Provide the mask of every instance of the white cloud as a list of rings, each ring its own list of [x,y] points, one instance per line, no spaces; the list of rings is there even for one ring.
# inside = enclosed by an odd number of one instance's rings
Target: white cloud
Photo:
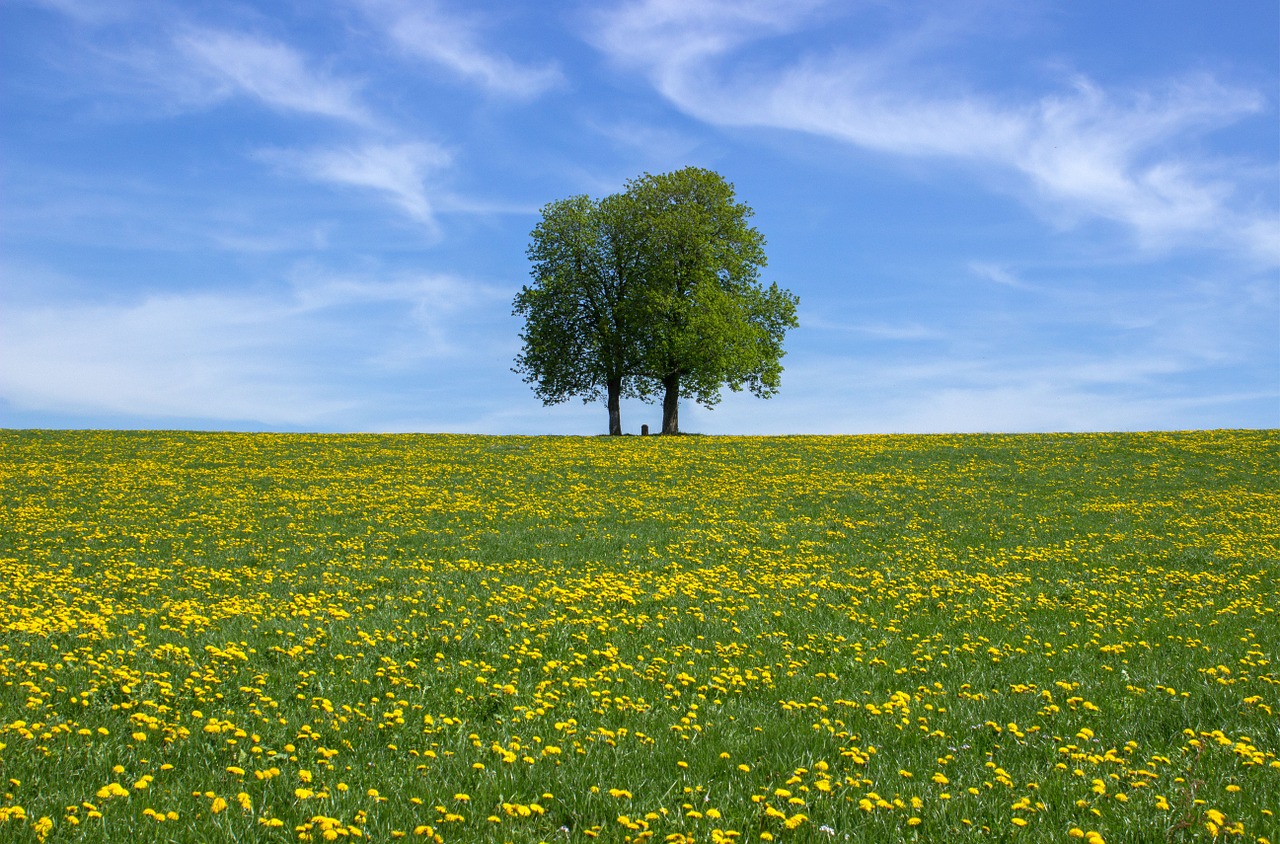
[[[1265,103],[1259,93],[1226,86],[1208,77],[1190,77],[1150,90],[1107,92],[1081,77],[1069,89],[1030,99],[967,90],[962,80],[939,86],[920,57],[929,40],[912,31],[890,33],[877,47],[822,56],[799,55],[768,65],[763,44],[813,22],[815,4],[727,3],[720,0],[640,0],[598,17],[593,42],[619,63],[643,71],[662,94],[687,114],[716,125],[773,127],[821,135],[892,155],[947,159],[1016,176],[1027,198],[1059,218],[1099,217],[1129,226],[1146,246],[1159,247],[1196,238],[1274,258],[1276,221],[1253,210],[1234,206],[1237,185],[1230,168],[1199,153],[1175,151],[1177,142],[1259,112]]]
[[[588,178],[600,186],[593,189],[603,193],[612,193],[635,169],[659,171],[672,166],[672,162],[688,161],[701,144],[701,139],[680,130],[644,122],[633,117],[609,121],[599,120],[588,121],[589,127],[608,140],[610,144],[624,154],[628,169],[628,173]]]
[[[369,15],[383,24],[390,38],[407,54],[441,67],[496,94],[524,99],[533,98],[563,83],[563,75],[554,64],[523,64],[482,45],[478,25],[445,12],[438,3],[406,2],[399,0],[367,0],[362,4]]]
[[[129,305],[76,305],[23,309],[7,313],[1,347],[5,363],[0,366],[0,389],[7,400],[21,407],[79,412],[102,412],[163,417],[208,417],[295,425],[342,409],[346,405],[339,397],[314,388],[301,387],[292,375],[272,370],[272,360],[278,367],[296,338],[280,307],[250,297],[204,296],[159,296]]]
[[[1009,269],[997,263],[975,261],[970,263],[968,268],[973,274],[1003,286],[1021,289],[1031,289],[1031,286],[1023,281]]]
[[[1127,284],[1120,269],[1109,278],[1045,280],[1041,268],[1033,286],[1003,264],[974,264],[970,270],[1006,276],[1020,285],[1017,294],[990,286],[965,290],[962,300],[925,310],[918,324],[841,319],[841,306],[829,306],[818,319],[801,317],[801,330],[789,339],[780,394],[769,402],[730,392],[713,412],[690,406],[681,409],[682,428],[710,433],[833,433],[991,431],[1116,430],[1222,427],[1273,427],[1280,422],[1280,359],[1277,355],[1277,290],[1273,280],[1183,279],[1155,290],[1143,283]],[[898,328],[904,335],[915,324],[928,343],[885,343]],[[867,330],[888,329],[878,337]]]
[[[361,124],[370,124],[373,120],[358,98],[358,86],[311,67],[300,53],[287,45],[248,34],[204,28],[190,28],[174,39],[175,45],[193,69],[213,87],[212,94],[225,97],[237,94],[252,97],[275,109],[315,115]]]
[[[1274,424],[1280,390],[1234,389],[1226,386],[1196,392],[1193,398],[1175,385],[1193,371],[1184,360],[1141,353],[1129,358],[1090,356],[1018,366],[976,358],[928,359],[894,365],[851,357],[810,355],[786,368],[780,396],[764,402],[747,394],[726,394],[722,403],[710,412],[689,402],[681,408],[682,429],[710,433],[789,434],[1086,431],[1218,427]]]
[[[811,329],[850,333],[880,340],[899,341],[921,341],[941,339],[944,335],[939,330],[914,322],[899,323],[881,322],[863,322],[845,323],[801,312],[800,322],[804,329]]]
[[[123,19],[134,13],[133,4],[124,0],[28,0],[35,5],[43,6],[67,16],[80,23],[88,25],[98,25]]]
[[[762,0],[641,0],[622,4],[600,13],[595,21],[600,25],[595,37],[597,45],[624,61],[652,65],[664,86],[680,86],[684,80],[681,67],[698,62],[709,56],[722,54],[763,36],[791,31],[800,26],[822,5],[822,0],[805,0],[785,4]],[[669,69],[677,72],[670,77],[662,77],[660,71]],[[666,45],[666,51],[659,51],[659,45]]]
[[[433,379],[431,362],[458,361],[464,352],[459,332],[467,332],[467,353],[477,354],[480,341],[469,327],[499,296],[492,288],[449,276],[415,275],[383,281],[300,270],[292,287],[276,292],[156,294],[131,302],[42,304],[26,300],[9,302],[0,316],[0,396],[18,408],[75,413],[112,413],[145,418],[205,418],[273,425],[356,428],[379,413],[379,404],[393,404],[391,380],[409,369],[417,379]]]
[[[505,311],[509,293],[491,286],[449,275],[431,274],[414,274],[387,281],[347,275],[335,275],[308,268],[295,273],[294,297],[299,308],[305,311],[337,311],[354,306],[393,305],[399,319],[413,328],[397,340],[384,337],[383,346],[369,359],[383,366],[398,369],[428,359],[457,358],[478,350],[468,342],[476,340],[472,334],[463,339],[458,330],[460,321],[467,313],[482,312],[500,301]]]
[[[427,192],[426,182],[430,174],[449,165],[452,157],[443,148],[423,142],[394,144],[368,143],[358,146],[311,150],[266,150],[258,155],[285,171],[308,179],[370,190],[382,195],[410,217],[424,224],[434,233],[436,226],[433,204]]]

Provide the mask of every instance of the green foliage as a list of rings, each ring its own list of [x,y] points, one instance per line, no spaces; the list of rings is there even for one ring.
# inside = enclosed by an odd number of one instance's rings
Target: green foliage
[[[649,395],[665,388],[673,377],[679,379],[679,394],[710,407],[718,403],[723,385],[735,391],[746,387],[761,398],[775,394],[780,383],[783,335],[796,324],[796,297],[773,284],[766,289],[759,284],[759,271],[767,264],[764,236],[748,223],[754,211],[735,197],[733,186],[713,171],[690,167],[669,174],[644,176],[628,184],[628,195],[638,207],[638,220],[646,246],[645,318],[647,327],[641,394]]]
[[[514,313],[526,318],[522,350],[516,360],[516,371],[523,373],[543,402],[552,405],[580,395],[587,401],[601,399],[611,379],[629,383],[628,375],[633,366],[635,342],[634,321],[628,318],[630,272],[623,218],[614,199],[597,202],[584,195],[553,202],[543,209],[541,221],[532,233],[528,251],[534,283],[521,289],[514,302]]]
[[[608,399],[611,433],[621,433],[616,401],[622,394],[648,398],[664,393],[664,432],[675,432],[675,403],[681,395],[711,407],[718,403],[723,386],[768,398],[779,390],[782,344],[786,330],[796,326],[796,297],[774,284],[765,289],[758,278],[767,261],[762,234],[749,224],[752,209],[736,200],[732,185],[712,171],[690,167],[668,174],[643,176],[628,183],[626,191],[597,201],[581,195],[549,204],[532,235],[528,253],[533,281],[516,295],[514,312],[526,320],[516,367],[547,405],[578,395],[586,401]]]

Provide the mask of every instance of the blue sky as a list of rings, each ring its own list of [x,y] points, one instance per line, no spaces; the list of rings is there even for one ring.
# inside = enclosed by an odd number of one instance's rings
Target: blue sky
[[[1280,426],[1280,12],[1275,2],[901,2],[673,0],[573,3],[352,0],[320,3],[11,0],[0,7],[0,418],[5,427],[96,427],[598,434],[608,427],[602,404],[543,407],[511,368],[519,343],[510,300],[529,275],[524,251],[543,204],[569,195],[615,193],[629,177],[694,165],[718,170],[754,209],[771,259],[764,275],[800,296],[800,327],[788,335],[782,391],[770,401],[730,392],[714,411],[682,405],[682,429],[710,433],[813,433],[1110,430]],[[658,426],[661,407],[625,403],[624,430]]]

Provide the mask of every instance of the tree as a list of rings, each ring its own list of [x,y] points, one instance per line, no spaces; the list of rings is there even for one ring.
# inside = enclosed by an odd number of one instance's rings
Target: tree
[[[690,167],[668,174],[643,176],[628,183],[627,193],[637,231],[644,283],[636,288],[641,300],[635,313],[644,323],[640,357],[640,377],[635,386],[642,398],[663,393],[662,434],[678,434],[678,401],[683,395],[711,408],[719,402],[722,386],[738,391],[745,387],[760,398],[775,395],[780,385],[782,344],[786,329],[796,327],[797,297],[773,284],[764,289],[758,275],[767,262],[762,234],[748,223],[754,211],[736,200],[733,186],[713,171]]]
[[[781,372],[782,341],[787,329],[796,326],[796,297],[774,284],[764,289],[757,278],[766,261],[763,236],[747,223],[753,210],[735,199],[733,187],[713,171],[689,167],[669,174],[644,176],[628,182],[626,191],[597,201],[580,195],[546,205],[528,248],[533,283],[522,288],[514,300],[514,313],[526,319],[515,371],[524,375],[545,404],[556,404],[576,395],[587,401],[607,399],[610,435],[621,434],[620,397],[663,398],[663,434],[678,434],[678,401],[683,395],[710,407],[718,403],[723,386],[768,397],[778,392]]]
[[[604,397],[608,406],[610,435],[621,435],[620,397],[637,394],[634,375],[638,350],[638,321],[633,317],[636,257],[628,204],[617,195],[597,202],[586,196],[576,196],[548,204],[542,211],[542,220],[533,231],[527,254],[532,264],[533,285],[523,287],[514,300],[514,313],[526,318],[522,350],[517,357],[515,371],[523,374],[546,405],[560,403],[575,395],[587,402]]]

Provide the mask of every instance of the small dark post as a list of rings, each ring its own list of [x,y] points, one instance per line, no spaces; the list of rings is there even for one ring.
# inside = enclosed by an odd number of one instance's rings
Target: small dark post
[[[641,436],[649,436],[649,426],[646,424],[642,424],[641,429]]]

